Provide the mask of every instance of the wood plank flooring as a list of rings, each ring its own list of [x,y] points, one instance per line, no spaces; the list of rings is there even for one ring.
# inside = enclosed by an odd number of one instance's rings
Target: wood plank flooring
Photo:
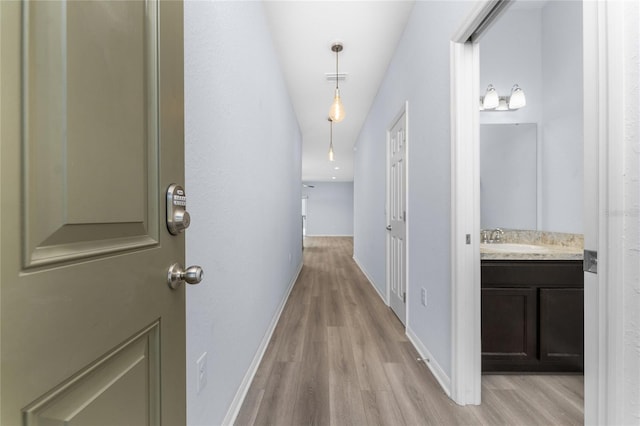
[[[447,397],[425,365],[416,361],[419,355],[405,336],[403,326],[380,298],[352,259],[353,245],[351,238],[316,237],[305,239],[304,265],[300,276],[294,287],[236,421],[236,425],[519,425],[583,425],[583,376],[528,375],[524,376],[483,376],[482,388],[483,402],[480,406],[459,407]]]

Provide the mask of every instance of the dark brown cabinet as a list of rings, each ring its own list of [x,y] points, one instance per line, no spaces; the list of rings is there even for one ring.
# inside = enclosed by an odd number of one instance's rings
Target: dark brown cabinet
[[[583,368],[583,276],[582,261],[547,260],[482,260],[482,372],[581,372]]]

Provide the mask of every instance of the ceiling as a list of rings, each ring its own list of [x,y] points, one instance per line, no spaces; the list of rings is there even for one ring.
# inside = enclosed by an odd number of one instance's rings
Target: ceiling
[[[406,0],[382,1],[282,1],[264,0],[265,7],[273,39],[283,70],[289,92],[302,134],[303,143],[302,156],[302,181],[353,181],[353,147],[355,143],[407,21],[414,2]],[[326,74],[335,74],[336,54],[330,50],[333,42],[341,42],[345,48],[339,55],[339,72],[347,74],[346,80],[340,82],[340,89],[346,117],[342,122],[333,124],[334,162],[328,161],[330,123],[328,119],[328,112],[334,96],[335,80],[328,81]]]

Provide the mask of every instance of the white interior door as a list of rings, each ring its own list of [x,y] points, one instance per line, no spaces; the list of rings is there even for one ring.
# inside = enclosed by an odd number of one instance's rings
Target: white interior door
[[[183,287],[172,291],[167,284],[167,269],[173,262],[184,262],[184,235],[170,236],[165,226],[164,192],[171,182],[181,183],[184,177],[183,136],[183,66],[182,3],[151,1],[0,2],[1,60],[0,78],[1,196],[1,376],[0,425],[177,425],[185,423],[185,312]]]
[[[406,325],[406,109],[395,121],[388,133],[388,151],[387,212],[388,224],[387,252],[389,304],[402,323]]]

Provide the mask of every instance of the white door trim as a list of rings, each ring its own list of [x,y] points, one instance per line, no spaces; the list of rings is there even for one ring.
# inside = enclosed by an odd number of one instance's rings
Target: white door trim
[[[469,40],[471,36],[483,27],[500,2],[495,0],[480,0],[452,39],[450,48],[451,70],[451,207],[452,214],[451,235],[451,275],[452,279],[451,300],[452,323],[451,398],[460,405],[479,405],[481,401],[480,259],[479,238],[480,233],[479,160],[479,45]]]
[[[633,183],[623,181],[625,108],[624,85],[624,39],[634,35],[624,35],[625,8],[638,7],[632,2],[583,2],[584,65],[585,209],[585,247],[599,252],[598,275],[585,273],[585,327],[590,330],[585,335],[585,424],[618,424],[624,420],[624,372],[622,368],[624,348],[623,322],[624,314],[622,269],[624,256],[624,217],[610,212],[625,212],[624,189]],[[452,212],[451,252],[452,260],[452,366],[451,397],[460,405],[480,403],[481,368],[480,361],[479,296],[474,294],[480,290],[478,236],[480,231],[478,193],[478,111],[476,107],[479,97],[478,48],[468,39],[494,9],[499,0],[481,0],[472,11],[452,40],[451,50]],[[597,205],[596,213],[591,218],[587,214]],[[466,244],[466,234],[471,235],[471,244]],[[596,221],[591,227],[588,220]]]
[[[632,2],[597,1],[583,3],[584,59],[585,69],[584,76],[585,122],[584,127],[585,149],[585,226],[592,231],[590,236],[585,233],[585,249],[598,251],[598,274],[585,273],[585,317],[585,325],[589,331],[585,336],[585,424],[626,424],[629,419],[624,417],[626,401],[634,397],[625,390],[625,370],[631,367],[628,362],[638,363],[636,355],[634,360],[625,359],[625,311],[624,294],[625,284],[631,284],[633,277],[625,277],[626,261],[637,262],[637,257],[628,259],[625,250],[635,227],[627,227],[626,220],[634,220],[626,203],[625,192],[634,186],[625,175],[625,151],[628,135],[634,132],[626,129],[626,112],[637,113],[638,98],[633,99],[632,87],[637,84],[638,72],[636,68],[634,76],[626,74],[625,59],[632,54],[628,52],[627,37],[638,39],[637,29],[638,5]],[[636,34],[625,34],[625,22],[635,28]]]
[[[451,66],[452,72],[451,105],[452,109],[451,124],[452,141],[451,148],[452,173],[451,180],[451,200],[452,222],[451,226],[452,330],[452,341],[451,398],[460,405],[480,404],[481,396],[480,291],[480,271],[479,242],[477,237],[480,233],[479,214],[479,189],[476,184],[479,180],[479,141],[479,116],[475,100],[479,94],[478,44],[451,42]],[[465,243],[468,234],[470,238],[470,244]]]
[[[408,127],[409,123],[409,102],[405,101],[402,107],[387,127],[386,156],[386,195],[385,206],[386,220],[388,225],[388,221],[390,206],[390,163],[391,159],[390,154],[391,130],[404,113],[405,117],[405,149],[405,207],[406,211],[405,232],[405,282],[406,300],[404,324],[406,329],[408,328],[409,308],[409,225],[410,218],[409,211],[409,140],[410,136]],[[386,290],[385,294],[386,298],[385,303],[390,307],[391,295],[390,261],[389,257],[390,249],[390,240],[388,234],[386,234],[386,250],[385,254],[386,262]]]

